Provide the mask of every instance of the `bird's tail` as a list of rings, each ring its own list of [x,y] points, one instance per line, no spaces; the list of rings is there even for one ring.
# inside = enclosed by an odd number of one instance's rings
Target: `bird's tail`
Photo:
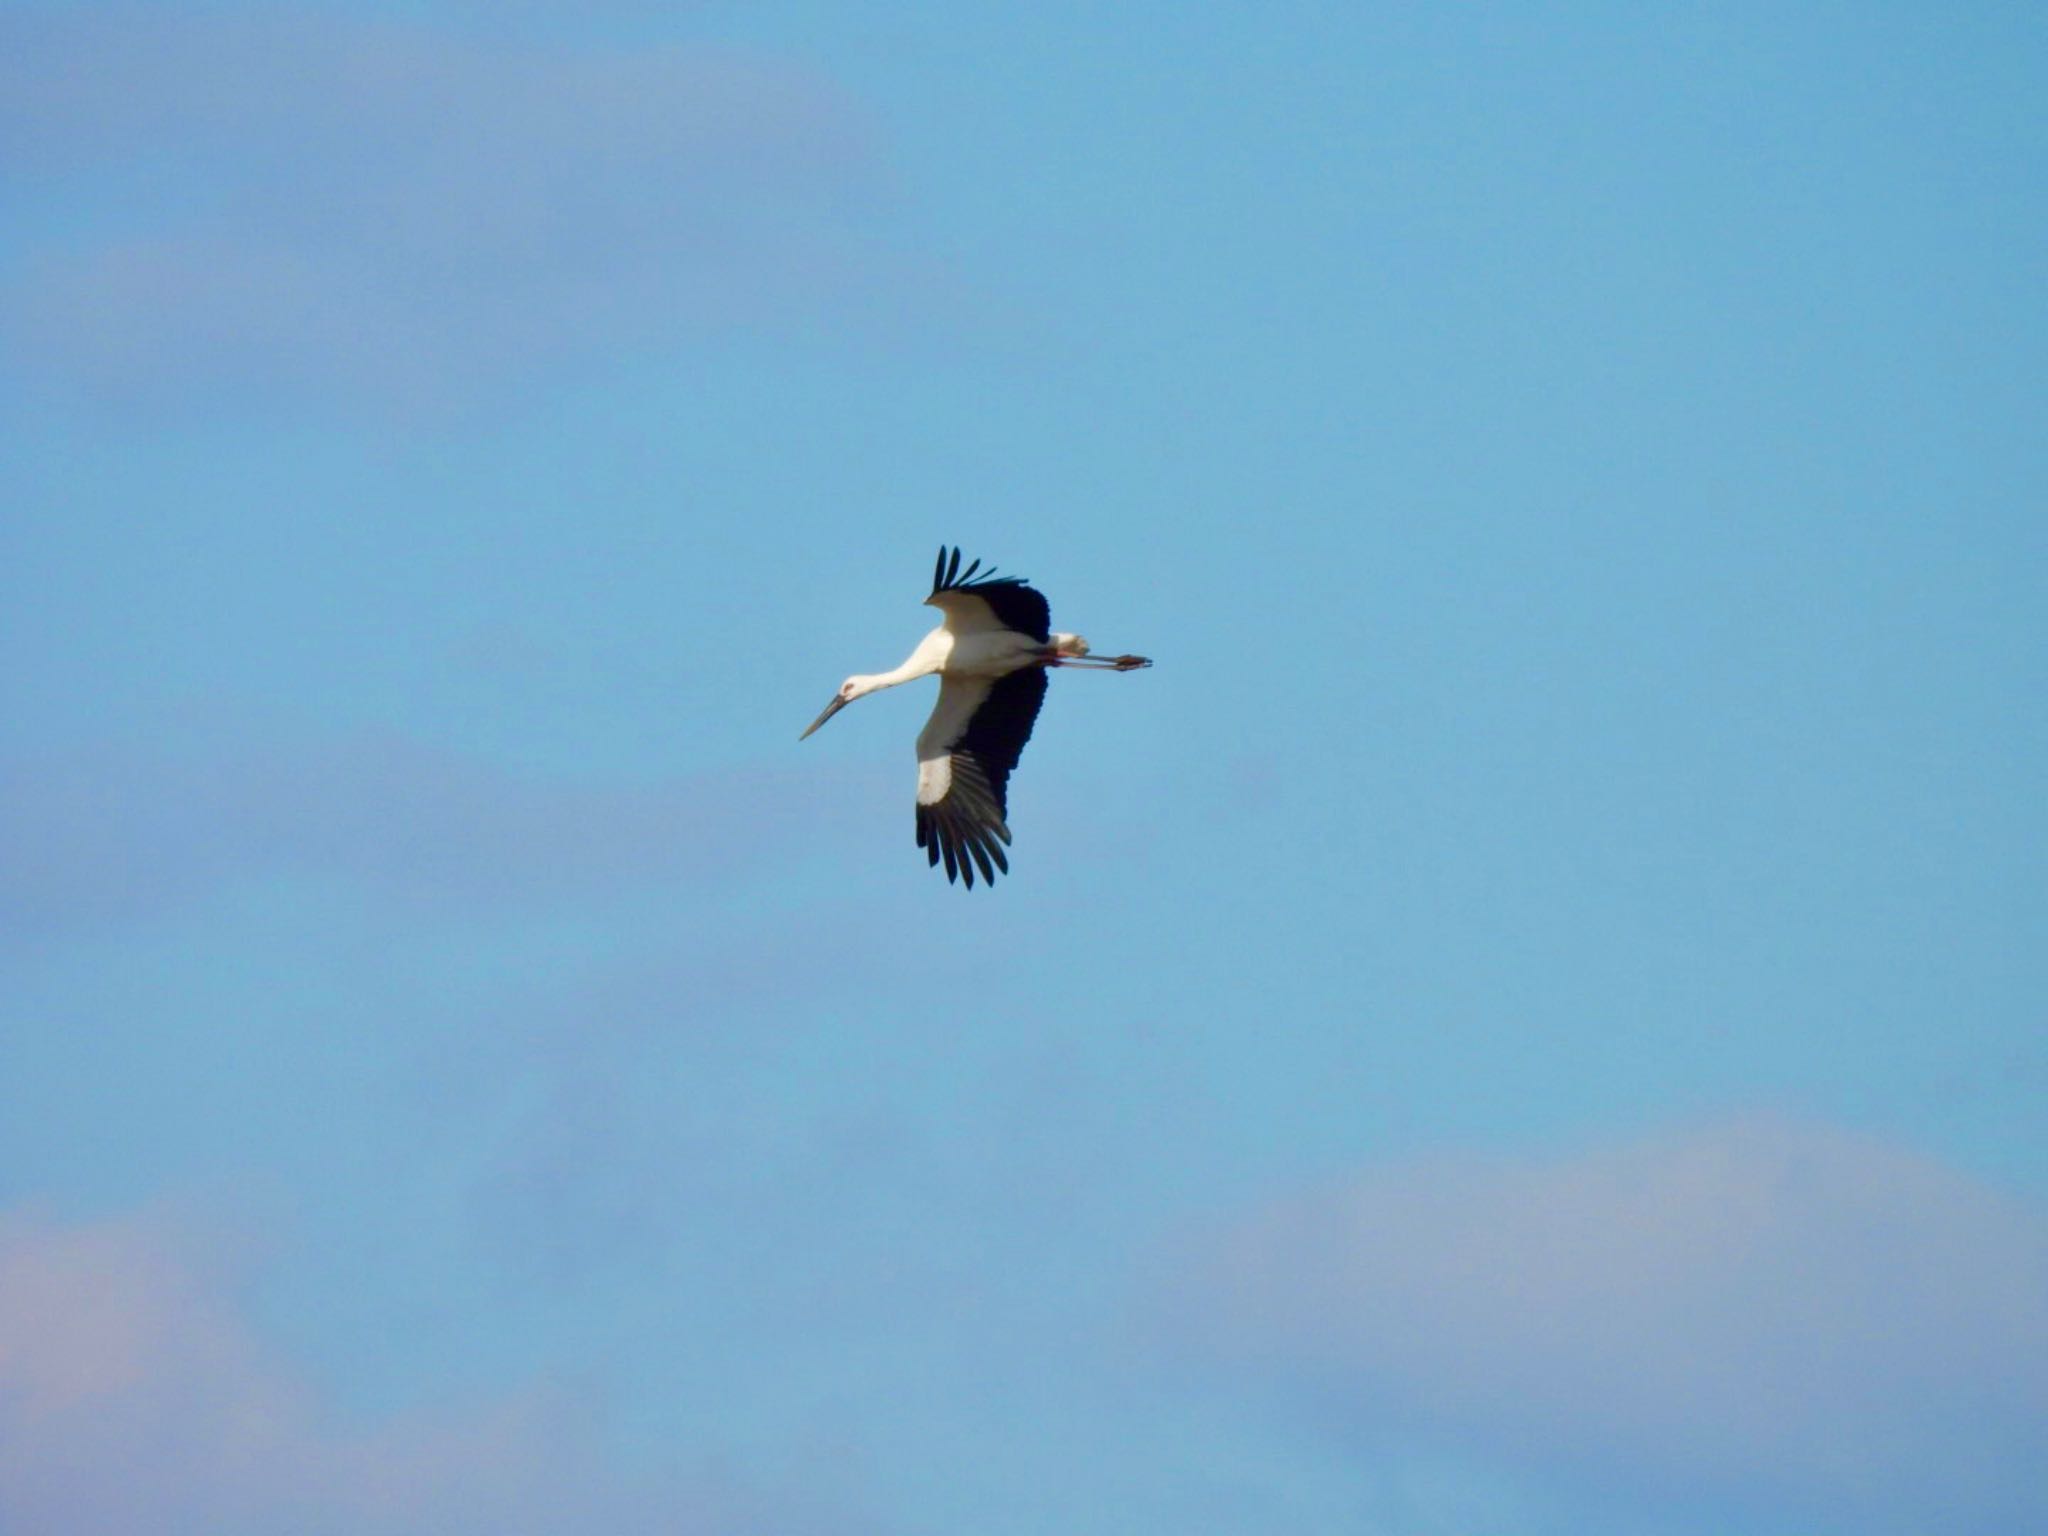
[[[1079,635],[1059,632],[1055,632],[1050,636],[1055,655],[1063,657],[1084,657],[1090,654],[1090,648],[1085,638]]]

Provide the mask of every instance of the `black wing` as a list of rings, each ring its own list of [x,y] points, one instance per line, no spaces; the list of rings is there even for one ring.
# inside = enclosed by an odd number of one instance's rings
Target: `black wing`
[[[974,574],[982,568],[978,559],[962,571],[960,549],[940,546],[931,596],[948,591],[971,592],[985,601],[1003,625],[1045,643],[1049,638],[1049,605],[1045,597],[1027,584],[1023,578],[997,576],[992,567],[977,579]]]
[[[1046,669],[1033,665],[995,680],[948,751],[950,772],[946,793],[932,804],[919,803],[916,809],[916,840],[934,867],[943,857],[949,880],[963,879],[971,890],[977,866],[984,880],[993,883],[997,871],[1009,872],[1003,846],[1012,840],[1007,824],[1007,781],[1028,741],[1047,689]]]

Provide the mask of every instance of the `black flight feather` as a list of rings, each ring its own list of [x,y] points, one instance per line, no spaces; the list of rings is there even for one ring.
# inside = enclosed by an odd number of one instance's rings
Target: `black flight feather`
[[[951,777],[947,794],[934,804],[916,807],[916,840],[934,867],[944,860],[949,879],[973,888],[977,866],[984,881],[992,884],[998,871],[1010,870],[1002,847],[1012,839],[1007,823],[1007,783],[1031,734],[1049,682],[1044,667],[1030,666],[997,679],[950,749]]]
[[[1042,643],[1049,641],[1049,603],[1022,578],[998,576],[992,566],[977,578],[975,573],[982,570],[982,562],[977,559],[962,572],[960,549],[941,546],[936,563],[932,596],[952,590],[971,592],[984,600],[1004,627],[1027,635]]]

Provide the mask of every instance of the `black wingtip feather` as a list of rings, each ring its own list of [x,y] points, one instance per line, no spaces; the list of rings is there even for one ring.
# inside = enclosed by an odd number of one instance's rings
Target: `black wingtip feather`
[[[967,848],[980,868],[985,881],[992,885],[995,879],[995,872],[990,859],[985,839],[974,839],[967,842]]]
[[[916,813],[916,845],[927,853],[928,866],[937,867],[943,862],[949,882],[975,888],[978,872],[981,883],[993,886],[999,874],[1009,874],[1010,868],[1003,846],[1010,840],[1009,830],[986,797],[972,797],[956,800],[952,797],[933,806],[918,805]]]
[[[1050,638],[1048,601],[1021,577],[998,575],[996,568],[977,559],[962,569],[962,553],[958,547],[941,546],[935,569],[932,597],[951,590],[971,592],[984,598],[1003,625],[1043,642]]]

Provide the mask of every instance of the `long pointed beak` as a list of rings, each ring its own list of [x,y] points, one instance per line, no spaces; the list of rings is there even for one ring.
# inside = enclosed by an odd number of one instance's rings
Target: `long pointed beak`
[[[799,740],[806,739],[848,703],[846,699],[836,696],[832,701],[809,727],[800,735]]]

